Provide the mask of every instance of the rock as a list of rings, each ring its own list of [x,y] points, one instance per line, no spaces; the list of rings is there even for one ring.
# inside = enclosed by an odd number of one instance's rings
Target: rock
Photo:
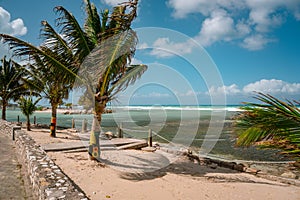
[[[281,176],[285,178],[296,179],[297,177],[297,175],[292,172],[286,172],[281,175]]]
[[[210,168],[215,169],[219,166],[217,165],[219,164],[213,163],[210,165]]]

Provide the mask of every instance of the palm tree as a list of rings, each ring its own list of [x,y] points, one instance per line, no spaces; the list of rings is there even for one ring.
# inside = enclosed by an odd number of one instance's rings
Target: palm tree
[[[89,152],[92,157],[98,159],[100,154],[99,147],[99,126],[101,123],[101,116],[107,103],[115,97],[118,92],[123,90],[130,84],[135,82],[147,68],[145,65],[138,65],[130,66],[129,64],[135,52],[137,41],[136,33],[131,28],[131,24],[136,15],[138,0],[130,0],[115,7],[110,15],[107,9],[99,15],[95,6],[88,0],[85,1],[87,17],[83,28],[80,27],[75,17],[64,8],[59,6],[54,9],[59,16],[56,21],[56,26],[61,30],[57,33],[46,21],[42,22],[42,37],[44,40],[43,46],[37,47],[14,37],[8,35],[0,34],[0,37],[7,43],[17,56],[29,57],[33,71],[39,71],[38,68],[47,68],[47,71],[52,73],[56,79],[59,79],[61,84],[50,85],[56,88],[55,93],[65,87],[69,91],[72,87],[76,78],[81,80],[81,84],[90,85],[87,89],[87,93],[93,93],[93,99],[95,102],[95,116],[94,125],[99,124],[92,129]],[[94,76],[86,76],[87,80],[76,75],[78,70],[83,68],[93,72]],[[59,98],[54,101],[54,104],[58,103]],[[93,77],[92,81],[88,81],[89,77]],[[53,118],[57,116],[52,114]],[[47,78],[51,79],[52,75]],[[84,61],[84,65],[80,67]],[[55,106],[53,111],[55,113]]]
[[[6,107],[7,107],[10,100],[14,100],[14,101],[18,100],[20,96],[24,94],[28,94],[29,92],[24,82],[24,72],[22,67],[17,63],[10,59],[11,60],[6,60],[6,59],[5,55],[2,60],[2,65],[0,65],[0,94],[2,105],[2,119],[5,120],[6,118]]]
[[[242,108],[243,112],[236,116],[236,125],[238,129],[240,134],[238,136],[237,144],[241,146],[248,146],[252,144],[257,144],[261,145],[272,146],[278,148],[284,149],[284,153],[292,154],[300,156],[300,109],[293,102],[289,101],[285,102],[278,99],[270,95],[261,93],[257,93],[256,99],[262,102],[261,104],[257,103],[246,103]]]
[[[34,112],[37,108],[36,105],[41,99],[41,97],[37,99],[34,102],[31,96],[29,97],[23,97],[23,96],[19,99],[18,103],[21,111],[26,117],[27,121],[27,130],[29,131],[31,130],[30,125],[30,117]]]

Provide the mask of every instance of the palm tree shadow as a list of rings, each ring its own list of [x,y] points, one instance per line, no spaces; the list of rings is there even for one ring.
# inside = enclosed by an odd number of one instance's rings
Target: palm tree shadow
[[[254,176],[234,170],[227,168],[205,164],[200,164],[196,162],[192,162],[189,158],[182,156],[174,162],[171,162],[167,165],[163,167],[156,170],[152,170],[152,171],[147,168],[142,172],[125,172],[120,174],[120,178],[132,181],[138,181],[151,180],[163,177],[169,174],[175,174],[192,178],[192,179],[197,178],[202,178],[214,182],[218,183],[227,182],[250,183],[261,184],[276,185],[280,185],[280,183],[270,181],[263,179],[258,179]],[[146,159],[137,157],[136,160],[142,160],[145,164],[148,163],[149,165],[153,164],[153,161],[149,161]]]
[[[213,169],[208,166],[192,162],[187,159],[183,158],[182,158],[178,161],[176,161],[162,168],[152,171],[146,171],[142,173],[121,173],[120,177],[127,180],[136,181],[150,180],[163,177],[164,176],[168,174],[176,174],[185,176],[196,177],[204,177],[206,174],[211,173],[237,173],[237,171],[234,171],[229,169],[221,168],[217,169]]]

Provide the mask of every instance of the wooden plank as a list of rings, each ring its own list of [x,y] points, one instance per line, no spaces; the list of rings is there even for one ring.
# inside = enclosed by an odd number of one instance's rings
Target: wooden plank
[[[88,146],[88,142],[80,141],[82,142],[75,142],[59,143],[55,143],[45,144],[41,145],[42,149],[46,151],[59,151],[70,150],[83,148],[87,146]]]
[[[41,145],[42,149],[46,151],[62,151],[78,149],[87,147],[89,144],[89,142],[87,141],[79,141],[81,142],[77,142],[57,143],[53,143]],[[109,147],[114,148],[116,147],[129,145],[135,143],[146,143],[145,141],[137,139],[127,138],[114,138],[116,139],[108,140],[101,140],[100,143],[100,148],[107,148]],[[141,148],[144,147],[143,145]],[[126,149],[126,148],[127,147],[123,148]],[[133,147],[135,146],[134,144]]]
[[[147,147],[148,145],[146,141],[139,141],[141,142],[136,142],[120,146],[117,147],[118,150],[133,149],[140,149],[144,147]]]

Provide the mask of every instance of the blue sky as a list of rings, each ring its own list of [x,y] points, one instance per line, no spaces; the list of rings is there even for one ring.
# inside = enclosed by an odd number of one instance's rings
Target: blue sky
[[[237,104],[243,101],[252,101],[253,91],[260,91],[272,94],[281,98],[300,99],[300,0],[294,0],[188,0],[173,0],[159,1],[141,0],[139,4],[138,16],[133,25],[139,35],[139,43],[134,62],[147,64],[149,68],[140,81],[119,96],[119,103],[124,104],[207,104],[216,103]],[[37,0],[0,0],[0,32],[10,34],[37,45],[42,42],[38,39],[41,20],[46,20],[53,24],[56,16],[52,9],[58,5],[62,5],[72,12],[82,25],[85,17],[81,0],[46,0],[42,2]],[[113,6],[125,0],[92,0],[99,10]],[[1,46],[0,56],[8,53],[5,47]]]

